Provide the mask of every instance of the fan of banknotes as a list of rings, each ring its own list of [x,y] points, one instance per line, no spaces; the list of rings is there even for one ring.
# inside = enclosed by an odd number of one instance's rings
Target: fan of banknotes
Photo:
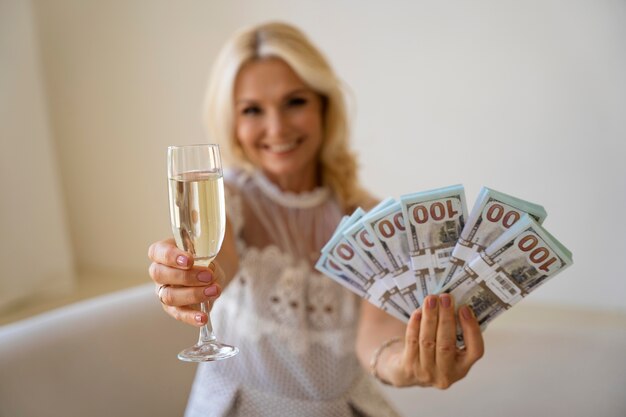
[[[451,293],[457,305],[470,305],[483,329],[490,322],[548,280],[572,264],[572,253],[544,229],[542,224],[548,214],[542,206],[484,187],[483,187],[468,217],[464,189],[462,184],[439,189],[400,196],[399,202],[389,197],[367,212],[359,208],[351,215],[343,218],[329,241],[322,250],[315,268],[384,311],[405,322],[429,294]],[[456,344],[463,346],[462,334],[458,331]]]

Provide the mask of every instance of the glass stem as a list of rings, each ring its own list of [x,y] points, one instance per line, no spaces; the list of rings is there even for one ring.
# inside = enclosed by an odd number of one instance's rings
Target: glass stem
[[[209,301],[201,303],[201,311],[207,315],[207,320],[206,324],[202,326],[199,336],[198,344],[202,344],[209,343],[216,341],[216,337],[212,326],[210,314],[210,310]]]
[[[201,311],[206,314],[207,318],[206,324],[202,326],[199,334],[198,345],[215,342],[217,339],[215,335],[211,321],[210,313],[211,307],[208,301],[201,303]],[[208,267],[215,257],[194,257],[194,263],[199,266]]]

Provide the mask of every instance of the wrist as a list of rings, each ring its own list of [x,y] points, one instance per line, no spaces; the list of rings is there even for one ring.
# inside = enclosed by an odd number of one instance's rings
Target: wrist
[[[386,385],[395,385],[393,380],[390,363],[394,355],[398,354],[402,349],[405,340],[401,337],[394,337],[383,342],[373,353],[370,362],[370,374],[382,383]]]

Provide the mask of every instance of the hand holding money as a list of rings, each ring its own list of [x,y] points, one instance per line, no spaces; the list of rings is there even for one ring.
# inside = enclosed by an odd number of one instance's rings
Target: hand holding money
[[[433,386],[444,390],[464,377],[475,362],[482,357],[484,350],[480,327],[467,306],[462,306],[456,316],[453,297],[447,294],[430,295],[425,299],[422,308],[415,310],[407,324],[404,341],[387,353],[388,357],[384,358],[385,366],[379,367],[379,377],[397,387],[410,386]],[[466,341],[465,349],[459,349],[456,344],[456,327],[461,328]]]

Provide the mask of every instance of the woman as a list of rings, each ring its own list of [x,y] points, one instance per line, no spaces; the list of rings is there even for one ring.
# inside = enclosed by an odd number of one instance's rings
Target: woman
[[[406,325],[349,292],[312,269],[322,246],[327,242],[342,216],[360,206],[367,210],[376,202],[358,185],[355,160],[349,151],[346,112],[340,84],[324,57],[299,30],[286,24],[272,23],[241,31],[226,44],[216,62],[207,96],[207,121],[212,139],[220,142],[225,158],[235,169],[226,175],[228,225],[221,253],[208,270],[193,266],[192,256],[176,248],[172,238],[150,246],[150,275],[159,288],[159,297],[166,312],[183,322],[200,327],[208,318],[193,307],[202,301],[218,299],[211,314],[220,339],[239,347],[241,353],[234,359],[199,365],[187,409],[187,415],[288,416],[390,416],[397,415],[386,403],[362,368],[386,383],[396,386],[431,386],[445,388],[465,376],[471,366],[483,355],[483,341],[478,324],[468,307],[461,307],[456,318],[453,303],[448,295],[430,296]],[[467,348],[461,352],[455,348],[455,329],[458,320],[463,330]]]

